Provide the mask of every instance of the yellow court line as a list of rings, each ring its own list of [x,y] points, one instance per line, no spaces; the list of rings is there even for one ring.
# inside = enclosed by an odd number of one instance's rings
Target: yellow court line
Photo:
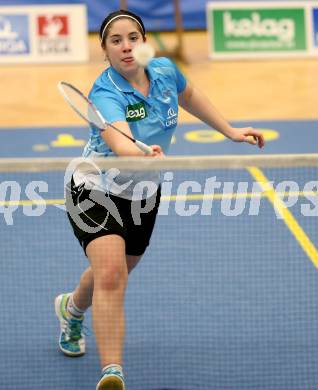
[[[214,199],[218,200],[229,199],[236,198],[234,199],[266,197],[263,192],[255,192],[253,193],[225,193],[203,194],[197,194],[175,195],[165,195],[161,196],[161,201],[169,201],[186,200],[203,200]],[[318,192],[310,191],[292,191],[288,192],[277,192],[277,195],[282,198],[287,197],[299,197],[314,196],[318,196]]]
[[[279,214],[282,218],[284,222],[299,244],[315,266],[318,268],[318,252],[315,246],[289,210],[270,184],[267,178],[259,168],[255,167],[246,168],[255,180],[256,179],[263,190],[265,196],[274,207]]]
[[[25,206],[44,205],[61,205],[65,204],[65,200],[63,199],[40,199],[38,200],[27,200],[7,201],[0,201],[0,206],[4,207],[21,206]]]
[[[184,200],[188,201],[193,200],[204,200],[213,199],[217,200],[230,199],[255,198],[262,197],[268,197],[262,192],[256,192],[252,193],[225,193],[203,194],[170,195],[161,195],[161,201],[173,201]],[[27,200],[5,201],[0,201],[0,206],[4,207],[21,206],[48,205],[61,205],[65,204],[65,199],[39,199],[37,200]],[[318,196],[318,192],[310,191],[291,191],[289,192],[275,192],[277,196],[281,198],[288,197],[297,197]]]

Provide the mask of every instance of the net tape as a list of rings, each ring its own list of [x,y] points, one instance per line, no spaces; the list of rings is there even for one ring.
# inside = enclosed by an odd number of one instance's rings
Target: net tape
[[[77,162],[81,162],[81,170],[85,170],[85,165],[87,165],[87,170],[90,171],[92,167],[92,162],[102,169],[115,168],[132,171],[146,171],[172,169],[177,170],[214,169],[241,169],[253,166],[265,168],[278,167],[284,168],[295,167],[309,167],[318,165],[318,154],[287,154],[271,155],[251,155],[203,156],[172,156],[163,158],[129,157],[119,157],[97,158],[92,159],[86,158],[8,158],[0,159],[0,172],[30,172],[53,171],[64,171],[68,169],[71,163]]]

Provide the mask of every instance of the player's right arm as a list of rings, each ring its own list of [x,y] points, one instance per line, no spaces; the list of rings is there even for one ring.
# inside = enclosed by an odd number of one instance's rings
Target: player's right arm
[[[145,155],[136,145],[124,136],[108,125],[105,130],[101,134],[104,141],[115,154],[119,156],[140,156],[155,157],[159,157],[163,156],[162,148],[158,145],[150,145],[154,153]],[[131,137],[133,137],[129,125],[126,121],[118,121],[111,124],[118,128],[126,134]]]

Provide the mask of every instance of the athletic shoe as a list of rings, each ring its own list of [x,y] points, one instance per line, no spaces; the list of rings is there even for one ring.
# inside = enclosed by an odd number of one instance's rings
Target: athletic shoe
[[[117,366],[115,364],[114,366],[110,366],[105,369],[102,374],[101,378],[96,387],[96,390],[125,390],[125,387],[124,378],[121,370],[118,370]]]
[[[71,294],[69,293],[59,295],[55,299],[55,312],[60,322],[60,328],[61,330],[59,338],[59,345],[60,349],[65,355],[73,357],[80,356],[85,353],[85,336],[83,332],[83,324],[84,316],[77,318],[70,315],[67,311],[67,303],[69,298]]]

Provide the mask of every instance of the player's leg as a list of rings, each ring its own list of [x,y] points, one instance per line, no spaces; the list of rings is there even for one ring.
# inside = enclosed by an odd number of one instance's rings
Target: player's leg
[[[82,274],[79,282],[72,294],[74,303],[77,308],[84,312],[92,305],[92,299],[93,295],[94,283],[93,273],[90,265]]]
[[[82,274],[79,283],[73,292],[61,294],[55,299],[55,307],[56,313],[60,321],[61,332],[59,338],[59,347],[64,354],[68,356],[82,356],[85,352],[85,336],[82,330],[85,311],[92,305],[94,282],[92,268],[88,267]],[[133,256],[127,255],[126,258],[128,273],[130,273],[140,260],[142,256]]]
[[[79,309],[84,312],[91,306],[92,302],[94,283],[93,273],[90,265],[82,274],[79,283],[72,294],[73,296],[73,301],[75,305]],[[126,265],[127,263],[128,275],[134,269],[139,262],[142,256],[138,256],[126,255]]]
[[[124,384],[121,366],[122,362],[122,353],[125,331],[124,308],[124,297],[127,284],[128,274],[125,251],[125,240],[119,235],[112,234],[97,238],[89,243],[86,249],[87,256],[90,262],[94,280],[94,287],[92,304],[93,326],[101,364],[103,371],[102,377],[97,387],[99,390],[103,389],[106,384],[113,384],[115,389],[124,389]]]
[[[79,283],[72,294],[73,300],[75,307],[84,312],[91,306],[92,302],[94,283],[93,273],[90,265],[82,274]],[[127,263],[128,275],[134,269],[139,262],[142,256],[138,256],[126,255],[126,265]]]
[[[142,255],[137,256],[131,255],[126,255],[126,262],[129,275],[132,271],[137,265],[141,259],[142,257]]]

